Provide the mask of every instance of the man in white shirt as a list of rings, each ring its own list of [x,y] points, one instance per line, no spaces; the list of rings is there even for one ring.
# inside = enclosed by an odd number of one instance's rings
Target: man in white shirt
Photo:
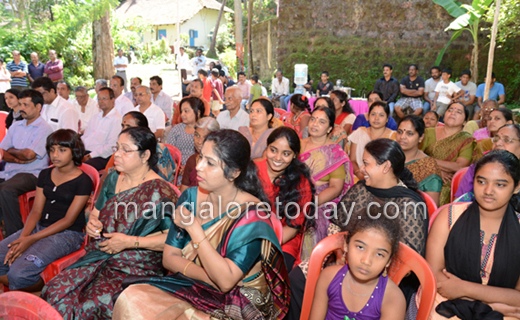
[[[435,66],[430,69],[431,78],[425,81],[425,87],[423,97],[424,101],[423,106],[423,116],[429,111],[435,100],[435,90],[437,86],[441,81],[441,70],[439,66]]]
[[[184,47],[180,47],[179,52],[180,52],[177,56],[177,62],[176,60],[177,65],[177,69],[180,70],[182,80],[186,80],[187,78],[187,69],[189,68],[190,62],[188,54],[185,53],[185,49]]]
[[[244,126],[249,127],[249,115],[240,107],[242,99],[242,92],[240,88],[236,86],[228,88],[225,93],[225,102],[227,110],[221,111],[217,117],[217,120],[219,124],[221,129],[229,129],[238,130],[239,126]]]
[[[289,79],[283,77],[283,74],[281,70],[276,71],[276,78],[273,79],[272,84],[272,95],[270,98],[273,102],[279,100],[280,102],[280,107],[284,109],[284,107],[281,102],[285,97],[289,95],[289,88],[290,84]],[[287,106],[285,106],[286,110]]]
[[[93,99],[93,100],[97,101],[97,95],[100,89],[104,87],[108,87],[108,83],[107,80],[103,79],[97,79],[95,82],[95,90],[96,94]]]
[[[138,86],[136,90],[138,106],[132,111],[137,111],[143,113],[147,118],[150,130],[154,133],[159,142],[162,141],[163,136],[166,122],[166,117],[164,113],[161,108],[151,102],[151,92],[149,87],[143,86]]]
[[[436,111],[438,115],[442,117],[446,111],[453,98],[462,91],[455,83],[451,82],[450,78],[452,74],[452,69],[444,69],[441,76],[442,80],[437,86],[435,90],[435,96],[434,103],[432,106],[432,110]]]
[[[121,77],[124,81],[123,82],[124,90],[125,94],[128,90],[127,87],[127,83],[126,70],[128,66],[128,59],[124,56],[123,55],[123,51],[122,49],[118,49],[118,57],[115,58],[113,64],[116,69],[116,75]]]
[[[192,75],[197,75],[199,70],[202,69],[204,69],[206,64],[206,57],[202,55],[202,49],[198,49],[196,52],[196,58],[195,56],[192,60],[193,71]]]
[[[79,86],[75,88],[75,93],[76,99],[72,100],[72,104],[78,112],[79,116],[79,133],[82,134],[88,125],[89,121],[94,115],[100,111],[98,106],[98,102],[95,101],[89,96],[87,87]]]
[[[469,119],[473,119],[473,117],[475,106],[477,89],[477,85],[470,81],[471,75],[471,70],[466,69],[461,72],[460,81],[455,83],[458,87],[462,89],[462,91],[454,97],[454,101],[462,102],[468,108],[469,114]]]
[[[45,103],[41,112],[41,116],[51,127],[53,131],[60,129],[70,129],[76,132],[79,130],[79,113],[72,105],[72,104],[64,99],[56,93],[56,87],[50,78],[45,77],[38,78],[31,84],[32,88],[40,92],[43,96]]]
[[[138,77],[133,77],[135,78],[131,78],[130,83],[131,83],[130,86],[131,91],[125,93],[124,96],[130,100],[134,105],[135,106],[137,105],[135,95],[136,88],[142,84],[142,79]]]
[[[121,130],[120,126],[122,119],[121,115],[114,109],[115,101],[115,96],[112,89],[105,87],[100,89],[98,101],[101,111],[93,116],[86,129],[82,137],[82,140],[85,146],[86,154],[83,159],[84,162],[94,167],[99,171],[104,169],[110,158],[113,153],[112,148],[116,143]]]
[[[173,114],[173,99],[169,95],[162,91],[162,87],[163,81],[159,76],[154,76],[150,78],[150,80],[151,100],[152,103],[160,107],[163,111],[168,119],[167,123],[171,122]]]
[[[71,102],[70,99],[71,86],[66,82],[62,80],[62,81],[57,82],[56,88],[57,86],[57,92],[61,97],[70,102]]]
[[[122,94],[123,90],[125,84],[124,79],[116,75],[111,78],[110,83],[110,87],[114,92],[116,100],[115,101],[115,108],[123,118],[126,113],[132,111],[135,107],[133,103],[126,97]]]

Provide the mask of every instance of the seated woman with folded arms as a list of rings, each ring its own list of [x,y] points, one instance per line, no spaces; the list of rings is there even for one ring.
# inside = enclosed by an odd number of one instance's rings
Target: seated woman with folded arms
[[[162,264],[172,273],[165,277],[152,276],[146,277],[126,277],[123,287],[127,287],[117,299],[113,319],[206,319],[210,318],[229,319],[283,319],[286,313],[289,299],[289,288],[287,282],[287,273],[279,241],[273,227],[276,217],[263,209],[268,202],[257,175],[257,167],[250,158],[250,146],[247,140],[235,130],[220,130],[207,135],[201,150],[201,157],[197,165],[199,188],[194,187],[184,191],[179,200],[180,205],[176,209],[174,220],[167,239]]]
[[[95,206],[89,217],[87,232],[91,240],[85,247],[86,255],[47,283],[42,292],[42,297],[67,319],[111,319],[113,306],[112,296],[120,291],[123,279],[131,275],[149,276],[154,275],[165,275],[166,271],[161,263],[165,241],[172,221],[172,211],[178,199],[170,184],[162,179],[151,169],[157,163],[156,138],[149,128],[134,127],[124,130],[119,136],[114,154],[116,170],[110,173],[105,180]]]
[[[249,127],[243,126],[238,127],[238,131],[244,135],[250,143],[252,151],[251,154],[251,158],[255,159],[263,157],[266,146],[267,139],[272,131],[274,130],[272,126],[274,117],[274,108],[271,102],[267,99],[257,99],[252,102],[249,113],[250,123]]]
[[[92,180],[79,168],[84,150],[84,146],[78,134],[71,130],[62,129],[54,132],[48,136],[46,146],[47,152],[54,166],[41,171],[38,178],[35,200],[31,211],[23,229],[4,239],[0,244],[0,283],[12,290],[40,291],[44,284],[40,274],[49,264],[75,251],[79,250],[84,240],[83,230],[85,226],[84,208],[92,191]]]
[[[520,186],[520,163],[515,155],[505,150],[493,150],[481,158],[476,166],[474,185],[475,201],[468,203],[452,204],[441,211],[433,223],[427,243],[426,259],[432,268],[437,282],[437,293],[434,306],[430,315],[430,319],[460,319],[454,315],[460,314],[469,317],[476,312],[484,319],[504,318],[505,319],[520,318],[520,234],[520,203],[518,193]],[[420,299],[421,291],[419,291],[410,311],[416,310]]]

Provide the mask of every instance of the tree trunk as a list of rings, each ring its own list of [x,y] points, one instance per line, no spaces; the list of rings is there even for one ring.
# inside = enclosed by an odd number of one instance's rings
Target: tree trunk
[[[472,76],[471,80],[475,83],[478,83],[478,40],[475,40],[474,47],[472,51],[471,62],[470,68]]]
[[[248,16],[247,37],[247,44],[248,60],[247,77],[249,78],[253,75],[254,71],[253,68],[253,64],[251,38],[252,13],[253,5],[253,0],[249,0],[248,12]]]
[[[485,90],[484,94],[483,101],[486,101],[489,97],[489,93],[491,85],[492,79],[492,75],[494,59],[495,46],[496,42],[497,29],[500,12],[501,0],[496,0],[495,5],[495,12],[493,24],[492,29],[492,33],[489,51],[488,60],[488,64],[487,68]]]
[[[235,35],[236,53],[238,61],[237,69],[239,73],[244,70],[243,47],[243,37],[242,12],[241,1],[235,0],[234,6],[235,16]]]
[[[111,35],[110,16],[110,12],[107,11],[106,15],[97,20],[92,23],[93,34],[92,41],[93,63],[94,69],[94,79],[110,79],[115,74],[115,70],[113,66],[114,52],[113,40]]]
[[[207,52],[206,56],[212,58],[218,58],[215,49],[216,44],[216,40],[221,19],[225,6],[226,1],[222,0],[222,4],[219,13],[213,35],[209,51]]]

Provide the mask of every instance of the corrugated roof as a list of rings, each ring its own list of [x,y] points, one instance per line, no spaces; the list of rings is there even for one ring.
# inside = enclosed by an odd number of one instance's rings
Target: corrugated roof
[[[116,8],[116,15],[121,16],[139,16],[149,21],[153,25],[157,25],[176,24],[177,20],[177,1],[180,1],[180,22],[183,23],[197,14],[201,9],[205,8],[219,10],[222,4],[215,0],[131,0],[127,0]],[[234,13],[231,9],[225,7],[225,12]]]

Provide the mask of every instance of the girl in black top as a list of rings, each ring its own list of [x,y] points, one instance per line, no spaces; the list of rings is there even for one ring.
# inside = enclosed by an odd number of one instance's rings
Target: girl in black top
[[[40,274],[49,264],[62,257],[79,250],[84,239],[83,229],[85,225],[84,209],[92,190],[93,184],[91,179],[79,167],[84,151],[84,146],[78,134],[70,129],[62,129],[54,132],[47,137],[46,150],[54,166],[43,170],[39,174],[33,206],[23,229],[11,235],[0,243],[0,278],[0,282],[12,290],[38,291],[44,286]]]

